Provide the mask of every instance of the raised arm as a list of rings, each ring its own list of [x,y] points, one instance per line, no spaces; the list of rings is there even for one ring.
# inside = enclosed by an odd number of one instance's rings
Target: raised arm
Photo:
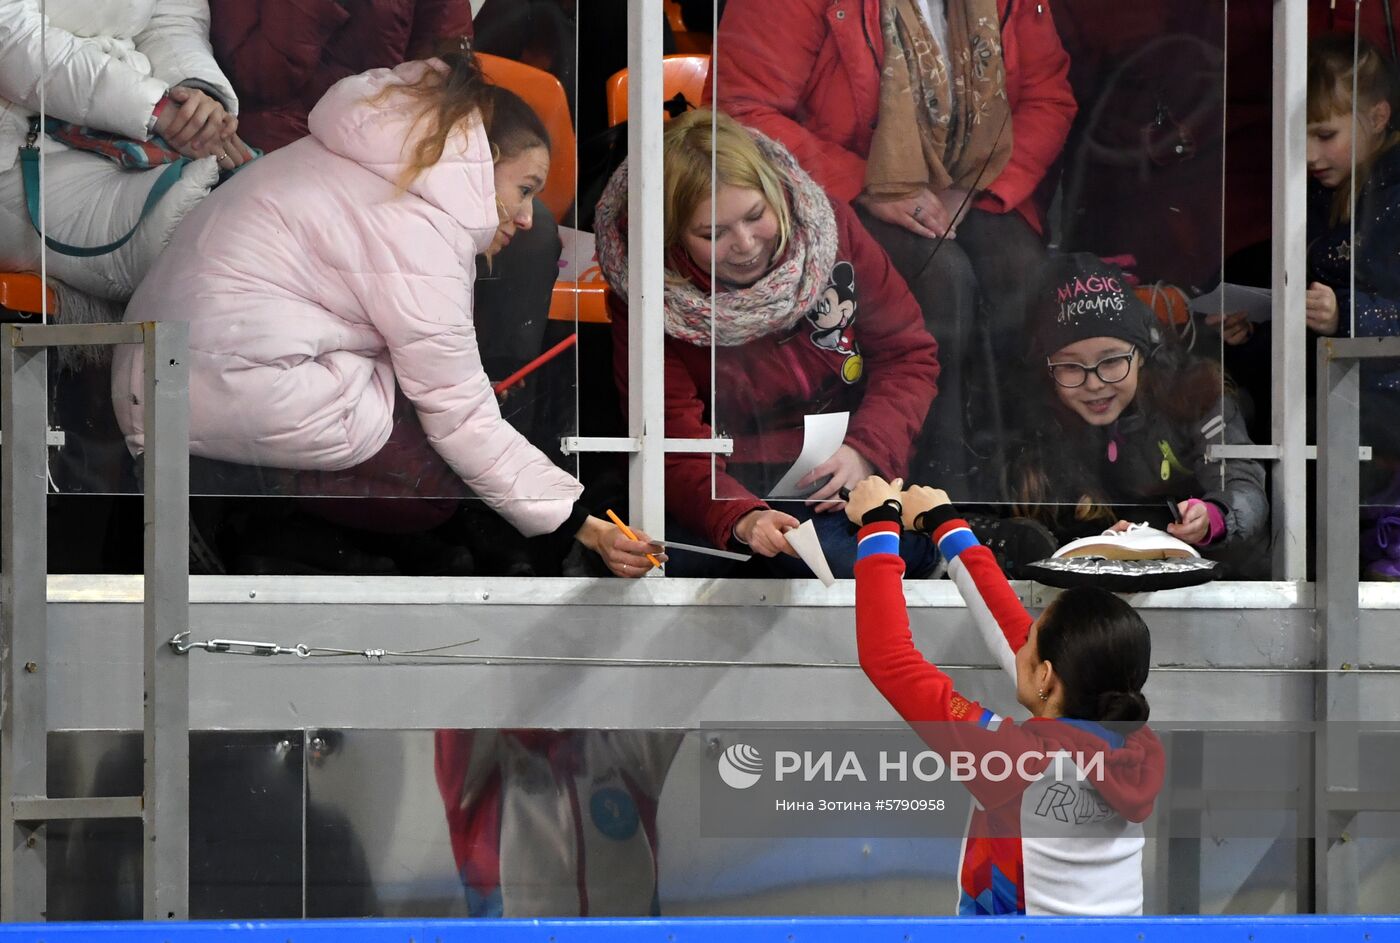
[[[1033,620],[1012,589],[990,550],[978,542],[965,520],[960,518],[944,492],[929,488],[911,488],[903,497],[904,518],[911,527],[932,536],[947,563],[950,577],[958,588],[988,649],[1015,684],[1016,679],[1015,654],[1025,643]]]
[[[887,504],[874,506],[868,489],[891,486],[871,477],[853,490],[847,512],[866,522],[859,533],[855,570],[857,646],[861,667],[884,697],[930,747],[946,755],[957,749],[980,756],[996,750],[1014,758],[1034,747],[1033,739],[1021,728],[955,691],[951,680],[940,668],[924,659],[913,643],[902,585],[904,565],[898,553],[901,528],[901,509]],[[986,808],[999,805],[1023,790],[1029,782],[1016,775],[1000,779],[974,778],[965,785]]]
[[[905,568],[899,549],[901,528],[897,512],[882,514],[878,511],[862,516],[869,522],[859,530],[856,565],[856,625],[859,662],[866,675],[902,718],[909,722],[983,720],[984,708],[956,693],[950,677],[918,652],[912,637],[902,582]]]

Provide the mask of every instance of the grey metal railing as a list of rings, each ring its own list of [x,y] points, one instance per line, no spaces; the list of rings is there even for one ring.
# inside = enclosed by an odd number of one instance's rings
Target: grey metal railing
[[[1316,597],[1315,606],[1320,667],[1332,669],[1317,675],[1315,717],[1318,722],[1315,770],[1314,909],[1318,912],[1355,912],[1360,870],[1345,826],[1360,812],[1400,810],[1400,795],[1365,793],[1360,784],[1360,744],[1353,721],[1362,720],[1361,675],[1354,670],[1361,665],[1359,526],[1360,487],[1359,454],[1361,419],[1361,375],[1364,362],[1385,359],[1400,360],[1400,337],[1326,338],[1318,342],[1317,367]]]
[[[0,331],[0,420],[5,438],[0,454],[0,509],[4,516],[0,547],[0,608],[0,843],[0,920],[33,921],[46,918],[46,825],[54,820],[140,818],[143,823],[143,916],[149,920],[188,918],[189,855],[188,736],[189,701],[188,660],[169,649],[168,640],[188,624],[188,332],[186,323],[4,326]],[[48,683],[47,578],[48,348],[65,346],[142,344],[145,365],[144,410],[144,777],[141,796],[51,799],[47,794]]]

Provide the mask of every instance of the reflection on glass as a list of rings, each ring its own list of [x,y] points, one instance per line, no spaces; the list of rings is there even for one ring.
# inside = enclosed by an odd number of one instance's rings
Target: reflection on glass
[[[914,777],[913,757],[934,741],[973,737],[974,723],[935,725],[832,724],[693,730],[303,730],[195,733],[191,740],[192,915],[197,918],[346,917],[447,917],[496,912],[508,915],[948,914],[957,904],[968,814],[968,782]],[[1296,843],[1311,841],[1314,725],[1156,724],[1170,773],[1146,821],[1142,865],[1147,913],[1292,911],[1295,889],[1310,886],[1310,861]],[[129,821],[54,823],[49,828],[49,913],[53,919],[132,919],[140,916],[140,823]],[[49,792],[62,797],[136,794],[142,781],[140,733],[60,732],[51,737]],[[1331,731],[1362,736],[1361,785],[1385,789],[1394,778],[1395,730],[1377,724]],[[778,811],[773,797],[834,800],[948,799],[943,814],[866,810]],[[1393,854],[1395,816],[1363,816],[1347,829],[1371,853]],[[746,745],[759,751],[764,763],[759,782],[740,790],[728,784],[722,761]],[[1060,829],[1031,817],[1022,824],[1041,845]],[[834,777],[849,750],[868,778]],[[829,751],[833,766],[808,778],[800,769],[806,753],[814,764]],[[1092,730],[1062,732],[1078,749],[1098,737]],[[778,750],[800,767],[777,779]],[[1050,804],[1054,808],[1087,816],[1091,807]],[[894,758],[882,779],[881,758]],[[1138,794],[1126,787],[1114,801]]]
[[[644,916],[657,914],[657,815],[662,785],[682,735],[640,731],[444,730],[435,735],[434,766],[447,817],[452,850],[471,916]]]

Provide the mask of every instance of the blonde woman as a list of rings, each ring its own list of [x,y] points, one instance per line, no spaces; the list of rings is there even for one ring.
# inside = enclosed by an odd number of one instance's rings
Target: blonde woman
[[[666,287],[664,300],[666,436],[707,439],[715,427],[734,439],[734,452],[726,459],[697,453],[673,453],[667,456],[667,511],[678,528],[716,547],[752,551],[777,575],[807,575],[784,535],[812,516],[835,576],[851,576],[856,544],[842,514],[840,494],[872,473],[900,477],[937,388],[937,345],[925,329],[915,301],[885,256],[846,206],[834,204],[782,145],[744,128],[724,114],[700,110],[671,121],[664,136]],[[614,292],[615,372],[626,397],[626,207],[627,165],[614,175],[597,208],[599,263]],[[779,508],[763,498],[801,451],[806,414],[851,412],[845,442],[801,483],[808,499]],[[909,540],[910,573],[925,576],[937,560],[930,544]],[[693,555],[678,554],[668,572],[677,575],[710,574]],[[711,382],[711,335],[715,344],[714,386]]]

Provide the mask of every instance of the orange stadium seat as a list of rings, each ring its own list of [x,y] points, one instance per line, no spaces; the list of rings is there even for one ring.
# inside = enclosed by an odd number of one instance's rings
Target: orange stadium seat
[[[39,314],[43,309],[43,297],[44,291],[39,275],[31,272],[0,273],[0,310],[22,314]],[[52,315],[57,309],[57,298],[55,292],[50,287],[47,291],[48,301],[48,310]]]
[[[682,95],[693,107],[702,103],[705,82],[710,68],[710,56],[697,54],[677,54],[663,57],[663,101],[669,101],[677,95]],[[607,100],[608,122],[610,126],[616,126],[627,119],[628,103],[628,71],[623,69],[613,75],[607,82]]]
[[[664,5],[668,23],[672,31],[678,53],[685,54],[702,54],[707,55],[711,52],[713,41],[708,29],[711,24],[703,24],[706,29],[699,31],[692,31],[684,21],[680,4],[675,0],[665,0]]]
[[[577,181],[577,147],[567,95],[559,81],[548,72],[510,59],[482,53],[478,55],[484,72],[493,82],[514,92],[530,106],[541,119],[550,137],[551,163],[549,176],[539,198],[557,219],[563,219],[574,201]]]
[[[537,113],[550,136],[551,154],[550,173],[539,198],[558,221],[564,219],[575,199],[577,182],[577,146],[567,96],[562,84],[550,73],[514,60],[483,53],[478,56],[487,76],[496,83],[516,93]],[[573,321],[577,312],[578,321],[608,322],[604,298],[606,286],[598,275],[597,283],[559,281],[554,286],[549,315],[551,320]]]

